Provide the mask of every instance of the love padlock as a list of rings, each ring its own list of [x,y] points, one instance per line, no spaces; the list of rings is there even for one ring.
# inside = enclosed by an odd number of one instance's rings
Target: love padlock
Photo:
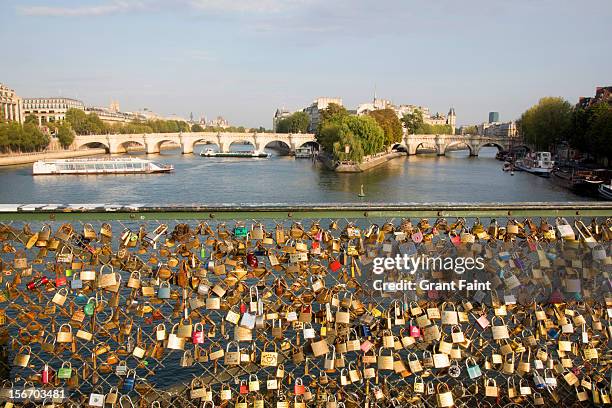
[[[128,393],[132,391],[134,389],[136,376],[136,371],[132,369],[133,370],[129,370],[127,375],[123,382],[122,391],[124,393]]]
[[[87,303],[84,308],[84,311],[85,315],[90,316],[91,316],[94,314],[95,308],[95,299],[92,297],[90,297],[87,302]]]
[[[204,329],[202,323],[197,322],[194,326],[194,328],[192,334],[192,343],[195,344],[200,344],[204,343]]]
[[[170,285],[168,282],[164,281],[160,283],[158,291],[158,298],[161,299],[169,299],[171,296]]]
[[[254,268],[258,267],[258,260],[255,254],[251,252],[249,252],[246,257],[247,263],[249,266]]]
[[[301,378],[297,378],[295,379],[294,388],[294,393],[297,395],[303,395],[305,392],[305,387]]]
[[[244,395],[249,393],[249,390],[247,382],[245,380],[241,380],[240,382],[239,391],[240,394]]]

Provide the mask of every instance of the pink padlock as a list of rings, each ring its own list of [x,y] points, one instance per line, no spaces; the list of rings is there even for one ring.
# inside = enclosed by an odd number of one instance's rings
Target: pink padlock
[[[204,328],[202,324],[203,323],[196,323],[192,332],[192,343],[195,344],[200,344],[204,343]],[[198,327],[199,324],[199,329]]]
[[[411,321],[409,328],[410,336],[415,338],[419,338],[421,335],[420,328],[417,326],[412,325],[412,323]]]

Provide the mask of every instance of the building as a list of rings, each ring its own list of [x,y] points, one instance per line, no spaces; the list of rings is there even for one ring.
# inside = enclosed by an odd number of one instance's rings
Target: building
[[[375,95],[372,102],[360,104],[357,108],[357,115],[363,115],[376,110],[389,109],[393,109],[397,114],[397,110],[390,100],[378,98]]]
[[[85,107],[82,101],[76,99],[59,97],[53,98],[23,98],[23,105],[25,116],[32,114],[37,117],[39,125],[49,122],[63,121],[68,110],[73,108],[76,109],[85,110]]]
[[[602,102],[605,102],[612,106],[612,86],[608,86],[606,87],[597,87],[596,92],[594,97],[580,97],[577,106],[584,108],[588,108],[595,104]]]
[[[517,131],[516,123],[513,121],[508,122],[484,123],[476,126],[478,135],[496,137],[508,137],[512,138],[517,136],[518,132]]]
[[[282,119],[290,117],[292,114],[290,111],[284,108],[278,108],[275,113],[274,117],[273,118],[272,128],[273,132],[276,132],[278,122]]]
[[[318,128],[320,121],[320,111],[325,109],[331,104],[336,104],[343,107],[343,103],[341,98],[333,97],[319,97],[309,106],[303,109],[304,112],[308,114],[310,121],[308,129],[309,132],[314,133]]]
[[[490,123],[499,122],[499,112],[489,112],[488,117],[488,122]]]
[[[104,122],[109,124],[116,123],[128,123],[140,119],[145,119],[137,114],[129,112],[120,112],[117,105],[117,110],[115,110],[112,102],[110,108],[102,107],[86,107],[84,111],[88,114],[94,113]]]
[[[15,91],[0,83],[0,119],[7,121],[16,121],[19,123],[23,123],[25,117],[23,107],[23,101],[20,97],[16,95]]]
[[[455,111],[453,107],[451,107],[448,112],[446,124],[450,126],[451,128],[451,134],[455,134],[456,130],[456,115]]]
[[[221,116],[217,116],[217,118],[208,122],[205,126],[222,128],[224,129],[229,127],[230,126],[228,121]]]

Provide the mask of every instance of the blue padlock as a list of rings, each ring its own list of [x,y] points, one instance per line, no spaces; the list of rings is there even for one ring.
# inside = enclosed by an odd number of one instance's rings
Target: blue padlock
[[[71,280],[71,288],[74,289],[82,289],[83,285],[83,281],[75,278]]]
[[[129,370],[128,370],[127,376],[124,380],[122,388],[122,392],[124,393],[128,393],[132,391],[134,389],[136,376],[136,371],[133,369]]]
[[[158,291],[158,298],[163,299],[169,299],[171,296],[170,289],[170,285],[168,282],[164,281],[162,283],[161,281]]]
[[[364,337],[370,337],[371,335],[371,331],[369,326],[367,325],[361,325],[360,328],[360,335]]]
[[[547,331],[548,335],[551,339],[555,340],[557,339],[559,335],[559,331],[553,328],[552,328]]]

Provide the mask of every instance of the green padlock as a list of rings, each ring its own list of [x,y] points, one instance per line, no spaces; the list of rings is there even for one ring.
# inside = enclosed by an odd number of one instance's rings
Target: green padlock
[[[57,374],[58,378],[63,379],[70,379],[72,375],[72,370],[71,363],[69,362],[64,362],[61,367],[58,371]]]
[[[67,277],[71,277],[73,274],[73,270],[71,269],[67,269],[65,270],[65,274]]]
[[[90,316],[91,316],[94,314],[95,308],[95,299],[92,297],[91,296],[88,300],[87,304],[84,307],[84,311],[85,315]]]
[[[244,226],[236,226],[234,229],[234,235],[237,237],[242,238],[247,237],[248,233],[248,229]]]
[[[206,249],[204,245],[202,245],[200,251],[200,256],[202,259],[206,258]]]

